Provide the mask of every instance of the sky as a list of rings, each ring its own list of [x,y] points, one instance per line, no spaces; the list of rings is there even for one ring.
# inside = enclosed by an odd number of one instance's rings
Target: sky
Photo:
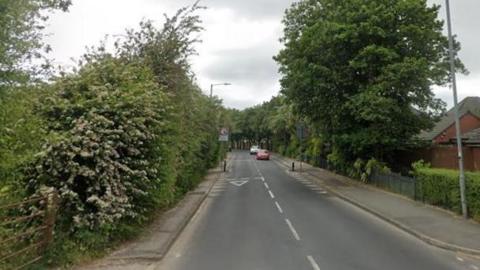
[[[191,62],[199,85],[208,95],[212,83],[231,83],[231,86],[214,86],[214,95],[219,96],[227,107],[241,109],[261,103],[268,100],[280,91],[278,67],[272,58],[282,47],[278,40],[282,35],[282,26],[281,22],[285,9],[291,5],[294,0],[202,0],[200,4],[209,8],[199,12],[205,29],[200,36],[203,42],[196,45],[199,56],[192,57]],[[123,34],[127,28],[136,28],[142,19],[149,19],[159,26],[163,23],[163,14],[172,14],[181,7],[192,4],[195,0],[74,0],[68,13],[57,12],[51,15],[48,26],[45,31],[50,34],[45,41],[52,45],[53,51],[51,55],[55,64],[68,68],[76,64],[72,59],[77,59],[86,51],[86,47],[97,45],[106,35],[113,36]],[[480,18],[477,14],[480,9],[480,0],[452,0],[451,6],[453,29],[462,45],[460,57],[470,72],[469,76],[457,75],[459,101],[467,96],[479,95],[477,91],[480,84],[480,37],[479,32]],[[434,87],[434,93],[451,107],[453,98],[451,90],[447,87]],[[444,0],[428,0],[429,4],[444,4]],[[446,17],[443,7],[440,13],[442,20]]]

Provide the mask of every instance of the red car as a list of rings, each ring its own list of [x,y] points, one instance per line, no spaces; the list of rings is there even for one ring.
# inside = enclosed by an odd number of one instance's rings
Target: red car
[[[270,158],[270,153],[266,150],[258,150],[256,154],[256,160],[269,160]]]

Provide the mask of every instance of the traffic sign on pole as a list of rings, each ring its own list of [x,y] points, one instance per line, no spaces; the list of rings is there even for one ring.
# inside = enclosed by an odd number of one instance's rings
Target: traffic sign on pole
[[[228,142],[229,140],[229,133],[227,128],[222,128],[220,131],[219,137],[219,141],[224,142]]]

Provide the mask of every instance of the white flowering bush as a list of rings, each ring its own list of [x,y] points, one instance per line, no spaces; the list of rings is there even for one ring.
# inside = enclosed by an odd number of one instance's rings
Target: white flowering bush
[[[77,227],[93,227],[108,223],[112,223],[124,217],[133,217],[144,211],[150,197],[149,190],[159,189],[163,179],[161,174],[162,160],[168,156],[165,146],[166,141],[162,141],[162,133],[168,131],[169,119],[168,99],[155,82],[149,70],[136,64],[127,64],[106,55],[97,55],[76,74],[61,78],[54,85],[52,95],[45,99],[38,109],[48,120],[49,128],[58,134],[58,139],[45,144],[43,151],[38,154],[35,162],[28,171],[29,187],[33,192],[43,185],[54,187],[58,190],[62,201],[62,216],[68,224],[73,223]]]

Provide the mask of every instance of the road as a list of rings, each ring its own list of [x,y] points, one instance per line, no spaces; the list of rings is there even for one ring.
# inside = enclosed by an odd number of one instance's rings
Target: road
[[[429,269],[442,270],[461,269],[478,270],[480,265],[476,259],[430,246],[336,197],[303,179],[299,174],[291,173],[288,169],[273,161],[256,161],[246,152],[237,151],[232,153],[231,167],[225,179],[218,180],[210,194],[165,257],[157,269],[174,270],[339,270],[382,270]]]

